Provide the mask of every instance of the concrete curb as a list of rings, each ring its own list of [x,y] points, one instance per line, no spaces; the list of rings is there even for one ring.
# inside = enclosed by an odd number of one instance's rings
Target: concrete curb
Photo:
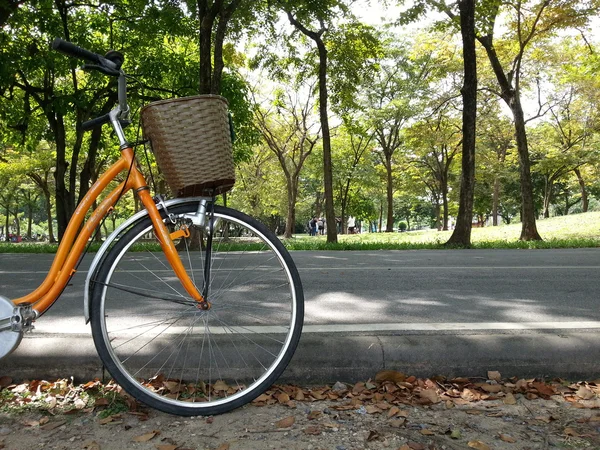
[[[504,377],[559,377],[572,380],[591,380],[600,378],[600,330],[569,330],[568,332],[490,333],[457,334],[447,333],[418,334],[414,333],[378,334],[308,333],[304,334],[294,357],[279,381],[298,384],[325,384],[340,381],[351,383],[372,378],[382,369],[390,369],[421,377],[436,375],[474,377],[484,377],[488,370],[499,370]],[[74,377],[77,381],[108,377],[96,352],[91,335],[77,334],[61,335],[37,334],[27,335],[15,352],[0,362],[0,376],[11,376],[14,380],[35,379],[50,379]]]

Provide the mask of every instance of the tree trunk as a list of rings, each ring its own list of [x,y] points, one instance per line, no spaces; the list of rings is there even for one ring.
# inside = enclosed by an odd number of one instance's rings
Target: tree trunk
[[[522,226],[520,240],[542,240],[537,230],[535,215],[534,199],[533,194],[533,187],[531,179],[529,154],[524,115],[519,95],[513,91],[513,100],[510,105],[514,116],[515,131],[520,167],[520,182],[522,201]]]
[[[28,239],[32,239],[32,232],[33,212],[33,206],[31,203],[31,196],[29,193],[29,200],[27,208],[28,209],[27,220],[27,230],[26,234]]]
[[[295,19],[291,12],[287,11],[289,22],[305,35],[313,40],[317,46],[319,57],[318,79],[319,81],[319,111],[323,142],[324,195],[325,199],[325,215],[327,226],[327,243],[337,243],[337,229],[334,208],[332,167],[331,150],[331,140],[328,116],[327,72],[327,49],[322,39],[322,35],[326,30],[324,26],[317,32],[309,30],[303,25]]]
[[[393,212],[393,177],[392,168],[391,157],[386,159],[386,176],[387,184],[386,188],[387,208],[387,215],[386,232],[393,232],[394,219]]]
[[[493,187],[492,206],[493,226],[498,226],[499,199],[500,188],[500,184],[499,177],[495,175]]]
[[[66,151],[66,142],[63,118],[59,115],[50,115],[49,121],[53,130],[56,147],[56,168],[54,173],[55,181],[55,190],[56,214],[58,229],[58,239],[61,240],[70,219],[69,194],[65,182],[65,177],[67,172]]]
[[[460,0],[459,3],[464,65],[464,82],[461,91],[463,102],[463,122],[462,129],[463,133],[462,150],[462,168],[459,207],[455,228],[452,235],[445,245],[458,245],[464,247],[471,247],[471,237],[475,176],[475,152],[476,130],[477,96],[477,68],[475,42],[475,0]]]
[[[582,208],[582,212],[587,212],[589,207],[589,202],[587,190],[585,182],[581,174],[581,172],[577,167],[573,170],[577,177],[580,188],[581,196]]]
[[[549,218],[549,210],[553,195],[553,182],[550,177],[546,176],[545,179],[544,193],[543,208],[543,218]]]
[[[297,197],[297,180],[288,180],[287,185],[288,209],[284,237],[288,239],[292,237],[295,227],[295,209]]]
[[[331,145],[330,131],[328,117],[327,76],[327,50],[322,40],[320,38],[317,42],[319,53],[319,109],[321,126],[323,139],[324,185],[325,207],[327,230],[327,243],[337,243],[337,229],[334,209],[332,168]]]
[[[5,241],[9,242],[10,240],[9,235],[10,211],[9,207],[10,201],[10,197],[8,197],[6,201],[5,215],[6,227],[5,237]]]

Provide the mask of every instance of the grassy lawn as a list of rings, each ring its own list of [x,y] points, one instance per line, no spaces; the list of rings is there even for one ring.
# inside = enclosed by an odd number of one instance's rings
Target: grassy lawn
[[[522,224],[518,223],[494,227],[472,228],[472,248],[557,248],[600,247],[600,212],[587,212],[589,213],[557,217],[537,221],[538,231],[544,240],[539,242],[527,242],[519,241]],[[421,230],[401,233],[366,233],[359,235],[338,235],[338,244],[327,244],[324,236],[312,237],[305,235],[299,235],[285,242],[287,247],[294,250],[365,250],[388,249],[438,249],[445,248],[444,243],[450,238],[452,231]]]
[[[520,223],[495,227],[473,228],[472,233],[472,248],[511,248],[515,249],[542,248],[567,248],[600,247],[600,212],[587,212],[589,213],[557,217],[537,221],[538,230],[544,241],[528,242],[519,241],[521,227]],[[443,249],[445,243],[451,235],[451,231],[439,232],[435,230],[421,230],[401,233],[366,233],[358,235],[338,235],[338,244],[327,244],[325,236],[311,237],[307,235],[298,235],[284,242],[289,250],[368,250],[391,249]],[[57,245],[38,243],[0,243],[0,253],[52,253],[56,251]],[[90,251],[97,251],[99,244],[93,244]]]

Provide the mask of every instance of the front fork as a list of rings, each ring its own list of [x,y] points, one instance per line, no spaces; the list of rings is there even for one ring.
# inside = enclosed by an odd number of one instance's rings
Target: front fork
[[[206,253],[204,269],[204,285],[200,294],[195,285],[190,279],[182,264],[178,254],[175,252],[176,261],[173,262],[169,257],[169,245],[164,246],[162,241],[157,232],[157,236],[170,263],[187,291],[198,303],[197,307],[204,310],[208,310],[211,306],[208,301],[210,282],[211,279],[212,245],[214,229],[214,199],[210,203],[205,199],[201,199],[196,213],[192,214],[183,214],[178,216],[179,218],[191,221],[193,225],[201,229],[205,228],[207,214],[209,218],[206,243]],[[184,226],[170,234],[167,244],[170,244],[174,248],[173,240],[182,237],[186,237],[190,236],[188,228]],[[176,223],[175,216],[169,212],[161,196],[156,196],[155,202],[160,205],[168,219],[172,223]],[[190,282],[194,292],[190,292],[186,284],[186,278]],[[180,277],[177,267],[178,263],[183,270]],[[161,225],[166,229],[161,219],[159,226]],[[199,300],[195,294],[201,295]],[[155,233],[157,230],[156,223],[155,224]]]

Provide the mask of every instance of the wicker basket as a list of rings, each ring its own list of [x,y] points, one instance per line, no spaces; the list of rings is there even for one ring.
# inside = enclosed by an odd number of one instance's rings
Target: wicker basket
[[[142,127],[145,138],[149,139],[158,164],[173,193],[179,197],[214,195],[225,192],[233,187],[235,180],[235,172],[232,151],[232,144],[226,98],[215,95],[201,95],[154,102],[144,107],[141,111]]]

